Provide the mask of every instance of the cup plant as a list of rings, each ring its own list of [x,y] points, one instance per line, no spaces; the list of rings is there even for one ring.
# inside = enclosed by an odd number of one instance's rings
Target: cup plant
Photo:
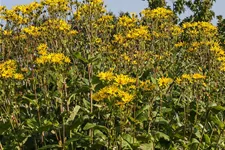
[[[10,9],[0,5],[0,17],[4,23],[0,29],[0,149],[19,149],[23,150],[36,149],[69,149],[73,150],[78,149],[112,149],[156,150],[203,149],[225,149],[224,117],[225,55],[217,27],[208,22],[184,22],[180,24],[175,23],[178,18],[172,10],[162,7],[142,10],[139,15],[126,13],[116,16],[107,11],[102,0],[85,0],[81,2],[76,0],[42,0],[25,5],[18,5]]]

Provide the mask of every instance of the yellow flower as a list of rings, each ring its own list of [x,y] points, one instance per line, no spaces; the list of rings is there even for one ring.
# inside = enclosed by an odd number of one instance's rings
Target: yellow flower
[[[195,79],[205,79],[207,77],[205,76],[204,76],[198,73],[196,73],[191,76]]]
[[[178,42],[180,43],[177,43],[176,42],[175,47],[181,47],[185,46],[185,43],[183,42]]]
[[[62,53],[50,53],[47,55],[42,55],[38,58],[36,59],[36,63],[39,64],[44,64],[48,63],[51,64],[59,64],[70,63],[70,59]]]
[[[115,78],[113,73],[109,71],[107,72],[101,72],[97,75],[100,79],[101,80],[111,81]]]
[[[121,85],[125,85],[131,83],[135,83],[136,81],[137,80],[126,75],[120,74],[121,75],[116,75],[115,79],[114,79],[116,83],[114,84]]]
[[[128,39],[145,39],[145,40],[149,39],[149,34],[150,36],[148,29],[148,27],[146,26],[140,26],[140,27],[130,30],[126,36]]]
[[[150,90],[154,89],[154,85],[149,81],[151,80],[147,80],[145,81],[140,81],[140,88],[144,90],[145,91],[152,91]]]
[[[15,72],[14,77],[15,79],[19,80],[23,80],[24,78],[24,76],[22,74],[16,73]]]
[[[191,76],[187,74],[183,74],[181,77],[181,78],[186,79],[190,82],[192,82],[192,77]]]
[[[24,78],[22,74],[16,73],[17,66],[16,61],[12,60],[8,60],[8,61],[3,62],[5,63],[0,64],[0,77],[5,78],[5,79],[12,78],[16,79],[21,80]]]
[[[145,18],[154,19],[160,19],[158,20],[162,19],[166,19],[171,18],[174,16],[173,10],[172,12],[171,10],[159,7],[157,8],[152,10],[150,9],[146,9],[141,12],[141,13]]]
[[[173,79],[169,78],[161,77],[163,78],[159,78],[158,81],[159,86],[167,86],[173,82]]]
[[[42,55],[46,55],[47,53],[47,44],[40,44],[37,48],[39,54]]]
[[[118,23],[116,24],[119,26],[128,28],[133,27],[134,27],[136,22],[137,22],[137,18],[133,17],[132,18],[127,16],[121,16],[119,19]]]
[[[175,81],[177,84],[181,84],[182,80],[179,76]]]

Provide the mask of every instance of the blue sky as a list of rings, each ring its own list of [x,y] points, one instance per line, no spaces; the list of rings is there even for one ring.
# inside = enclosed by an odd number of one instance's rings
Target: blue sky
[[[107,5],[108,10],[110,10],[117,14],[118,12],[123,11],[134,12],[138,13],[142,10],[147,7],[147,3],[146,1],[138,0],[104,0],[106,5]],[[223,15],[225,19],[225,13],[224,8],[225,4],[225,0],[217,0],[217,1],[214,5],[213,10],[215,11],[216,15]],[[2,3],[2,5],[6,5],[9,9],[10,8],[15,5],[22,4],[26,4],[31,2],[35,0],[0,0]],[[167,0],[168,2],[169,3],[174,0]],[[189,12],[187,12],[187,15],[191,13]],[[215,25],[215,20],[213,22]]]

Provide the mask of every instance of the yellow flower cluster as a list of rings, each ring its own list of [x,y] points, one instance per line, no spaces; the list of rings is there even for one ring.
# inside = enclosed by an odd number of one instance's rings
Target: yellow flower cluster
[[[181,84],[182,81],[187,81],[191,83],[194,81],[201,80],[199,79],[204,79],[207,77],[203,75],[198,73],[193,73],[195,74],[184,74],[180,77],[177,78],[175,82],[178,84]]]
[[[40,32],[39,30],[41,29],[39,27],[31,26],[27,27],[26,27],[22,29],[23,32],[29,35],[36,37],[42,34]]]
[[[20,12],[24,15],[28,15],[34,11],[35,10],[43,8],[41,7],[43,6],[39,3],[37,2],[33,2],[27,5],[20,5],[14,6],[12,10],[19,13]]]
[[[70,10],[69,4],[69,0],[41,0],[41,3],[46,6],[47,6],[48,11],[51,13],[55,12],[66,11]]]
[[[152,19],[162,19],[160,20],[165,19],[172,18],[174,15],[173,11],[171,11],[171,10],[159,7],[157,8],[152,10],[148,9],[143,10],[141,13],[145,18]]]
[[[13,10],[8,10],[6,9],[1,13],[0,18],[6,20],[10,22],[12,22],[18,25],[24,24],[28,22],[27,18],[25,18],[21,16]]]
[[[3,35],[8,36],[10,36],[12,34],[12,30],[4,30],[3,33]]]
[[[0,6],[0,13],[4,10],[5,10],[6,7],[4,6]]]
[[[5,61],[5,62],[0,64],[0,77],[3,78],[7,79],[10,78],[19,80],[23,80],[24,78],[24,76],[22,74],[18,73],[16,73],[17,69],[17,66],[16,61],[12,60],[7,60],[9,61]]]
[[[62,53],[48,53],[47,50],[48,46],[47,48],[47,44],[42,44],[44,43],[40,44],[37,48],[38,54],[42,55],[40,57],[36,59],[36,63],[39,64],[62,64],[69,63],[72,61],[69,58]]]
[[[105,81],[110,81],[114,80],[115,76],[114,76],[113,72],[109,71],[105,72],[101,72],[96,76],[98,76],[100,80]]]
[[[47,44],[40,44],[37,48],[38,54],[43,55],[47,55]]]
[[[50,53],[46,55],[41,55],[40,57],[36,59],[36,63],[39,64],[61,64],[70,63],[70,59],[62,53]]]
[[[177,48],[185,46],[187,44],[184,42],[179,42],[174,45],[176,48]]]
[[[96,23],[96,27],[102,26],[108,28],[112,29],[113,27],[114,29],[113,20],[113,16],[111,15],[102,15],[104,16],[100,16],[102,17],[98,19]],[[104,29],[103,30],[104,32]]]
[[[101,81],[107,81],[108,85],[101,89],[97,92],[93,94],[93,99],[97,101],[108,100],[116,100],[116,104],[119,105],[123,105],[131,101],[135,98],[136,94],[135,95],[137,87],[138,88],[144,91],[150,91],[154,89],[155,85],[148,80],[144,81],[140,81],[140,84],[137,84],[137,82],[136,78],[133,78],[127,75],[121,74],[114,74],[111,69],[110,71],[105,72],[101,72],[97,75]]]
[[[103,25],[109,22],[112,22],[113,20],[113,16],[111,15],[103,15],[102,17],[97,20],[97,21],[99,24],[103,24]]]
[[[120,85],[126,85],[130,83],[135,83],[136,81],[136,79],[132,78],[127,75],[119,74],[121,75],[116,75],[114,79],[115,83],[113,84]]]
[[[152,91],[155,87],[155,85],[154,84],[149,81],[151,80],[148,80],[144,81],[140,81],[140,85],[139,85],[142,90],[145,91]]]
[[[187,34],[192,37],[194,37],[199,34],[202,33],[202,35],[211,37],[216,35],[217,33],[217,27],[213,26],[211,23],[207,22],[197,22],[189,23],[191,22],[187,22],[182,25],[182,26],[186,34]]]
[[[111,86],[107,86],[99,90],[97,93],[93,94],[93,97],[92,98],[97,101],[101,101],[106,99],[109,100],[119,99],[119,101],[115,104],[124,104],[129,102],[132,101],[135,96],[135,95],[129,93],[122,90],[116,86],[114,85],[109,85]]]
[[[125,40],[123,36],[120,34],[115,34],[114,37],[114,42],[119,44],[123,44]]]
[[[103,1],[101,0],[89,0],[87,1],[85,2],[87,3],[82,3],[79,7],[74,13],[74,17],[76,20],[87,19],[87,15],[91,14],[89,13],[91,12],[97,14],[102,14],[106,12],[105,6],[104,8],[103,5]]]
[[[134,83],[136,83],[136,79],[132,78],[127,75],[120,74],[118,75],[114,74],[111,69],[110,71],[105,72],[101,72],[97,75],[101,81],[108,81],[109,85],[108,85],[101,89],[96,93],[93,94],[93,99],[97,101],[106,100],[115,100],[117,101],[116,104],[121,105],[122,105],[131,101],[132,101],[135,96],[135,94],[129,94],[132,93],[136,93],[133,91],[134,92],[130,92],[135,89],[135,87]]]
[[[106,71],[108,72],[101,72],[96,76],[98,76],[100,80],[105,81],[114,81],[114,84],[117,85],[126,85],[130,83],[131,83],[131,84],[136,82],[136,79],[132,78],[127,75],[123,75],[123,74],[116,75],[112,72],[110,71]]]
[[[148,27],[146,26],[140,26],[140,27],[132,29],[133,30],[130,30],[126,36],[128,39],[145,39],[145,40],[149,39],[150,35],[148,29]]]
[[[211,51],[218,57],[218,60],[221,60],[219,58],[224,57],[225,57],[225,53],[223,49],[218,42],[215,42],[211,44],[210,47],[210,51]]]
[[[69,24],[65,21],[61,19],[49,19],[49,20],[45,22],[43,26],[47,28],[44,29],[48,30],[49,28],[54,30],[65,31],[69,31],[71,29],[71,25]]]
[[[179,26],[178,25],[173,25],[170,29],[171,34],[172,32],[172,36],[178,36],[182,34],[183,33],[183,29]]]
[[[165,77],[160,78],[158,79],[158,83],[160,87],[164,86],[165,88],[167,86],[173,82],[173,79]]]
[[[126,27],[127,28],[134,27],[138,20],[136,20],[138,19],[134,17],[122,16],[120,17],[119,18],[117,25],[121,27]]]

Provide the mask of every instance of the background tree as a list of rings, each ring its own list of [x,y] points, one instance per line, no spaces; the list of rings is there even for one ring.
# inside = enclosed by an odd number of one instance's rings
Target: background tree
[[[174,0],[172,6],[172,8],[175,14],[180,15],[184,13],[185,13],[185,11],[189,9],[192,13],[192,15],[186,17],[183,21],[183,22],[192,21],[190,22],[197,21],[203,21],[210,22],[213,18],[215,15],[214,11],[212,9],[213,3],[217,1],[215,0],[193,0],[195,1],[189,0]],[[163,0],[148,0],[148,6],[150,9],[154,9],[158,7],[169,7],[167,1]]]

